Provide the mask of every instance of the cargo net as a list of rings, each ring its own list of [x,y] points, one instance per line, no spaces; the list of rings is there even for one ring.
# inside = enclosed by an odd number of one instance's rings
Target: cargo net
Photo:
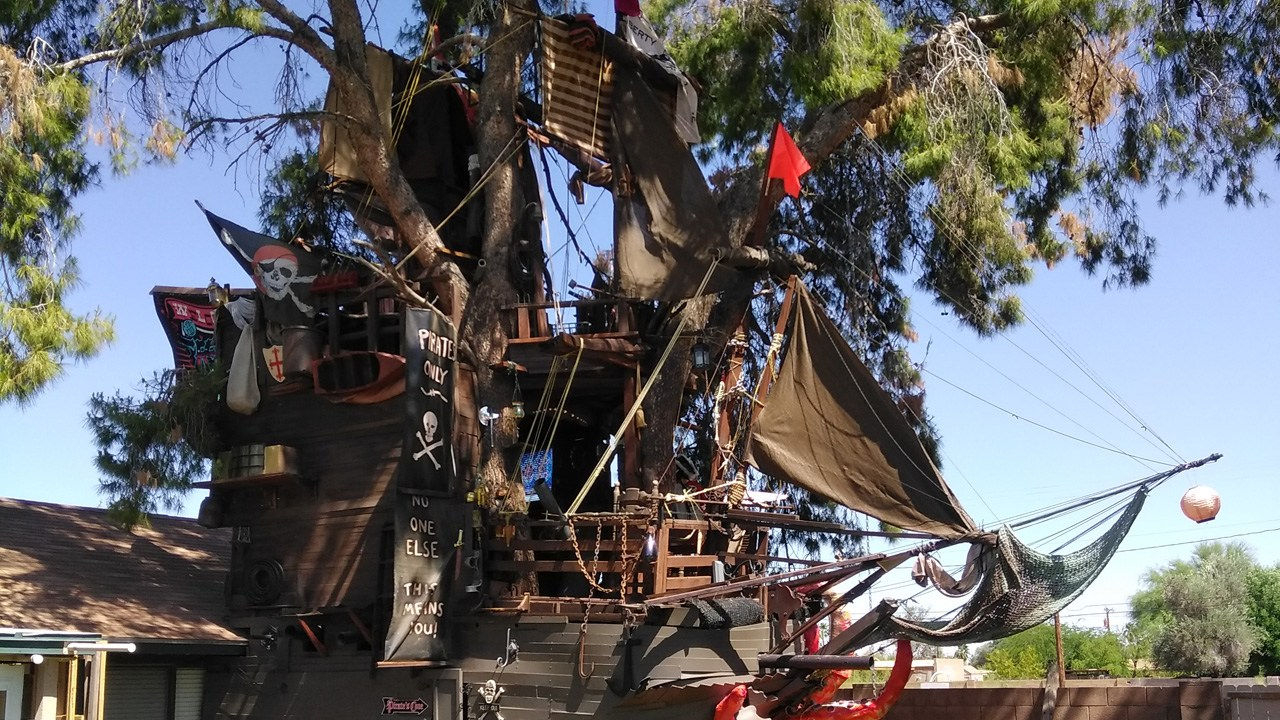
[[[1144,504],[1148,487],[1138,491],[1119,515],[1114,525],[1090,544],[1074,552],[1058,555],[1040,553],[1019,541],[1007,525],[999,530],[994,551],[985,553],[979,561],[988,565],[983,568],[983,577],[970,600],[960,608],[957,616],[947,621],[914,622],[891,616],[886,617],[861,644],[868,645],[890,638],[904,636],[916,641],[934,645],[952,645],[981,642],[1005,637],[1039,625],[1074,601],[1099,575],[1121,544]]]

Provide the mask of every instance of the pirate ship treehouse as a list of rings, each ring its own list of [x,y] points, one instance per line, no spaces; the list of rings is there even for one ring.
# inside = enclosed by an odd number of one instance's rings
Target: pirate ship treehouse
[[[329,717],[396,713],[515,718],[734,716],[746,704],[761,717],[880,716],[894,690],[873,703],[825,709],[843,672],[870,662],[850,654],[872,641],[895,636],[945,644],[991,638],[1040,623],[1087,587],[1123,537],[1149,488],[1183,466],[1118,490],[1135,495],[1109,532],[1073,555],[1043,556],[1021,545],[1009,531],[983,532],[960,507],[904,418],[798,279],[791,276],[758,382],[748,387],[741,371],[746,344],[734,341],[700,379],[718,390],[714,449],[706,472],[672,453],[673,417],[640,417],[646,398],[690,381],[682,369],[691,334],[704,332],[706,298],[752,286],[785,263],[758,248],[729,249],[723,219],[687,144],[696,137],[692,89],[652,40],[643,18],[623,15],[616,37],[581,19],[540,18],[540,103],[525,106],[526,138],[556,150],[579,169],[571,181],[607,186],[614,199],[613,267],[597,269],[590,291],[571,301],[554,292],[541,242],[542,205],[530,201],[516,223],[508,273],[521,301],[503,306],[495,322],[507,343],[497,362],[481,362],[474,337],[459,333],[462,300],[414,281],[414,255],[379,250],[381,262],[356,263],[301,242],[266,237],[207,212],[216,236],[254,278],[254,290],[157,288],[153,293],[180,367],[227,368],[227,390],[217,416],[222,447],[201,513],[204,523],[235,527],[227,600],[231,623],[252,639],[251,652],[211,693],[226,717]],[[401,164],[461,273],[480,273],[478,191],[487,177],[474,160],[470,81],[464,74],[441,74],[370,47],[370,78]],[[748,489],[750,467],[902,528],[925,543],[900,551],[827,562],[787,560],[770,552],[770,532],[782,528],[857,535],[850,527],[800,520],[790,509]],[[973,595],[963,612],[947,624],[915,624],[895,619],[889,602],[821,642],[813,629],[895,566],[914,557],[943,592]],[[339,126],[327,126],[321,158],[362,226],[375,238],[394,239],[391,221],[361,176]],[[966,541],[973,546],[965,576],[954,580],[926,562],[932,550]],[[529,142],[512,142],[525,198],[540,198]],[[478,468],[497,455],[509,482],[481,482]],[[481,379],[512,389],[499,403]]]

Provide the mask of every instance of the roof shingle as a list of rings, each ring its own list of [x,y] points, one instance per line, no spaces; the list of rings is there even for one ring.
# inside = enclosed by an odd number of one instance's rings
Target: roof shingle
[[[151,527],[125,531],[108,520],[104,509],[0,498],[0,626],[55,629],[97,633],[112,639],[145,640],[230,641],[243,639],[225,625],[224,586],[230,552],[230,531],[205,529],[191,519],[168,516],[151,516]]]

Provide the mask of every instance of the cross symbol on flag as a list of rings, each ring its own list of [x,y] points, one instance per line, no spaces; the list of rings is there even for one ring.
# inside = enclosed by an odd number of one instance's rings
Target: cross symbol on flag
[[[283,382],[284,378],[282,352],[282,346],[278,345],[274,345],[268,348],[264,348],[262,352],[266,361],[266,365],[269,373],[276,382]]]

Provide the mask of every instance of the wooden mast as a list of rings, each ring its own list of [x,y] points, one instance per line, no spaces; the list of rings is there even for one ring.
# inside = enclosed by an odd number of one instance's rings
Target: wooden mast
[[[798,279],[796,275],[790,275],[787,280],[785,295],[779,314],[771,344],[757,388],[752,399],[752,408],[750,425],[754,426],[763,407],[763,398],[768,394],[775,376],[774,365],[774,359],[780,347],[781,339],[784,334],[792,309],[796,286]]]

